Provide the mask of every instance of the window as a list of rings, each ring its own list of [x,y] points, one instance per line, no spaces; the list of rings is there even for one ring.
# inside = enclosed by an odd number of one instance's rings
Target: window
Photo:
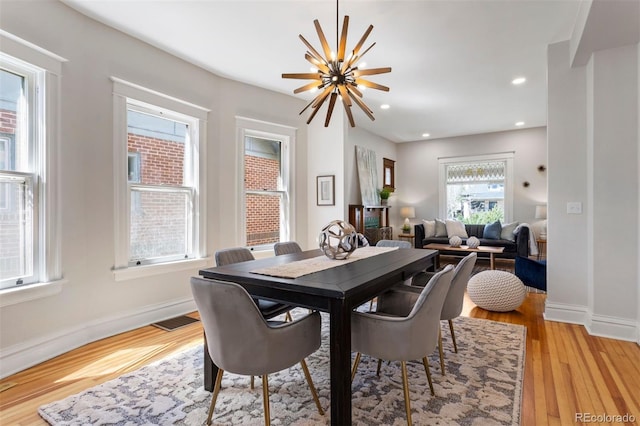
[[[456,219],[469,224],[485,224],[499,220],[503,222],[510,221],[512,200],[511,167],[512,155],[499,155],[493,156],[472,157],[474,158],[440,159],[441,179],[441,216],[451,219]]]
[[[290,209],[291,202],[290,173],[291,142],[295,133],[290,128],[244,119],[237,119],[244,126],[240,131],[243,150],[242,166],[243,198],[243,226],[244,244],[251,249],[269,249],[277,242],[290,240],[292,224]]]
[[[58,76],[50,71],[49,65],[59,73],[59,63],[47,58],[45,54],[37,54],[12,40],[2,37],[2,41],[16,56],[0,52],[0,289],[48,281],[59,278],[60,272],[57,250],[57,220],[54,207],[56,181],[54,156],[47,157],[46,152],[54,152],[57,121],[53,112],[47,109],[45,105],[56,105]],[[29,55],[38,65],[28,63],[16,58],[31,51]],[[42,61],[48,68],[38,67]],[[45,95],[49,97],[49,103],[45,104]],[[45,175],[45,164],[49,167]]]
[[[199,172],[202,153],[201,135],[204,131],[206,112],[198,107],[114,79],[114,100],[117,112],[115,122],[117,137],[115,143],[116,156],[122,161],[115,166],[119,184],[116,190],[116,203],[118,207],[116,245],[116,270],[145,265],[167,264],[180,260],[198,259],[204,251],[202,246],[204,238],[199,237],[204,218],[202,189],[204,178]]]

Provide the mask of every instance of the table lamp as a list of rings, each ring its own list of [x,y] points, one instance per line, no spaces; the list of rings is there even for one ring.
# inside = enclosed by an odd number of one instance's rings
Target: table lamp
[[[540,237],[542,239],[546,239],[547,227],[547,221],[546,223],[547,215],[547,206],[545,205],[538,205],[536,206],[535,215],[535,219],[542,219],[542,225],[539,238]]]
[[[413,207],[402,207],[400,211],[400,215],[405,218],[404,225],[403,223],[402,229],[403,233],[408,234],[411,232],[411,225],[409,221],[410,218],[414,218],[415,216],[415,208]]]

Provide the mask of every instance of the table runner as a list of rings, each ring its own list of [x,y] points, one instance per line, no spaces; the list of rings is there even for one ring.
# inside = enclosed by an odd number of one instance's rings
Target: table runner
[[[341,260],[331,259],[323,255],[313,258],[296,261],[286,264],[273,266],[249,271],[252,273],[284,278],[295,278],[332,268],[337,267],[363,259],[398,249],[398,247],[377,247],[369,246],[356,249],[347,259]]]

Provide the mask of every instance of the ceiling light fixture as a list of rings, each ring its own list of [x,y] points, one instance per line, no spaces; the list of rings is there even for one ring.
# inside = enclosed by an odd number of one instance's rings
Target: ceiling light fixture
[[[526,123],[523,121],[519,121],[514,124],[517,126],[522,126]]]
[[[514,79],[513,78],[512,83],[514,85],[520,85],[527,81],[525,77],[519,77]]]
[[[389,109],[390,107],[390,105],[388,104],[383,104],[379,106],[381,107],[380,108],[384,110]]]
[[[338,23],[339,19],[338,6],[338,0],[336,0],[336,29],[337,55],[331,50],[318,20],[313,20],[324,54],[324,58],[300,33],[299,37],[309,50],[305,54],[305,59],[317,67],[317,72],[309,73],[283,73],[281,78],[314,80],[310,83],[293,90],[295,94],[314,89],[321,89],[321,92],[299,113],[301,114],[311,106],[313,110],[308,119],[307,124],[311,122],[324,103],[329,97],[329,104],[324,126],[328,127],[337,98],[340,96],[351,127],[356,127],[351,109],[353,103],[357,104],[371,120],[375,120],[373,112],[362,100],[362,89],[366,87],[389,92],[389,88],[362,78],[362,76],[387,73],[391,72],[391,67],[364,69],[359,68],[357,62],[376,44],[375,42],[360,54],[360,50],[373,28],[371,24],[349,55],[345,59],[349,16],[344,17],[341,34],[338,39]]]
[[[428,133],[423,133],[422,136],[423,137],[427,138],[428,137],[431,135]]]

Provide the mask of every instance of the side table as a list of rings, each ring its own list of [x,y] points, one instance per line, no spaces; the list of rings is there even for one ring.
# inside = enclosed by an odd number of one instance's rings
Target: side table
[[[537,260],[541,260],[544,256],[546,259],[546,248],[547,240],[538,238],[536,240],[538,251]]]
[[[399,239],[404,240],[402,239],[407,239],[411,244],[412,247],[415,247],[414,241],[415,237],[415,234],[411,233],[399,233],[398,236]]]

